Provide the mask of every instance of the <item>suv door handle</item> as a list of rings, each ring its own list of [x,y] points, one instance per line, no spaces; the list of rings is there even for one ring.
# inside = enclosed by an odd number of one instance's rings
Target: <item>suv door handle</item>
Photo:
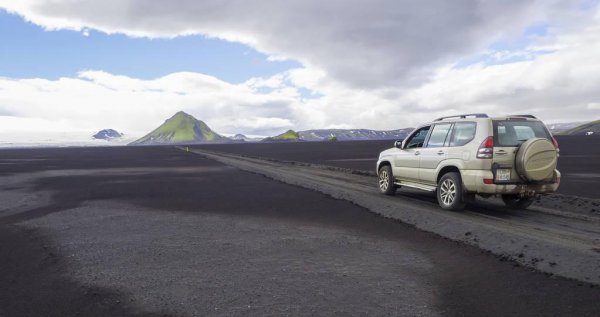
[[[495,154],[502,155],[508,154],[507,153],[507,152],[503,150],[499,150],[495,152]]]
[[[416,151],[415,150],[414,155],[420,155],[420,151]]]
[[[442,155],[445,153],[441,150],[437,152],[438,155]]]

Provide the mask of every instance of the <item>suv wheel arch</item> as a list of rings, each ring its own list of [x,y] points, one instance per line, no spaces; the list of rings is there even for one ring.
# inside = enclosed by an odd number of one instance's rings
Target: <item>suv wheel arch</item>
[[[377,171],[378,173],[380,169],[385,166],[390,166],[391,169],[391,163],[388,161],[382,161],[378,164],[377,169]]]
[[[454,172],[458,173],[461,177],[462,179],[462,173],[461,173],[459,168],[453,165],[448,165],[443,167],[442,167],[438,173],[436,179],[436,185],[439,184],[441,178],[446,174],[450,172]]]

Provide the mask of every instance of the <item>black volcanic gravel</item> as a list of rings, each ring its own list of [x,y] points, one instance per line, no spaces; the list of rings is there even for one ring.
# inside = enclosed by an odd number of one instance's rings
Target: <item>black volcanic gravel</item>
[[[600,288],[531,271],[494,257],[473,247],[464,246],[375,215],[350,203],[242,171],[169,147],[131,148],[0,150],[0,194],[30,197],[19,204],[0,207],[0,316],[43,316],[248,315],[441,315],[480,316],[598,316],[600,312]],[[56,171],[27,182],[28,172]],[[31,196],[49,194],[49,201],[37,205]]]

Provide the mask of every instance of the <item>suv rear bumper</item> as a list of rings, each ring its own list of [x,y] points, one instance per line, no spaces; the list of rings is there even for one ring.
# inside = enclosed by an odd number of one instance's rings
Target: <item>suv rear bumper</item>
[[[527,192],[533,192],[537,194],[556,192],[559,186],[561,173],[557,170],[555,170],[555,181],[551,183],[529,183],[507,184],[485,184],[483,179],[493,179],[493,175],[492,171],[482,170],[464,170],[460,172],[466,191],[470,192],[488,194],[517,194]]]

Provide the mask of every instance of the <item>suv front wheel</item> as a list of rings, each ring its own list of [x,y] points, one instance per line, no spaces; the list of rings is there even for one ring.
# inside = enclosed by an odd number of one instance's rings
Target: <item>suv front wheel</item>
[[[436,192],[439,205],[444,209],[449,210],[453,210],[457,211],[465,209],[466,202],[464,200],[464,194],[463,190],[462,181],[460,174],[455,172],[450,172],[443,175],[440,180],[438,184]]]

